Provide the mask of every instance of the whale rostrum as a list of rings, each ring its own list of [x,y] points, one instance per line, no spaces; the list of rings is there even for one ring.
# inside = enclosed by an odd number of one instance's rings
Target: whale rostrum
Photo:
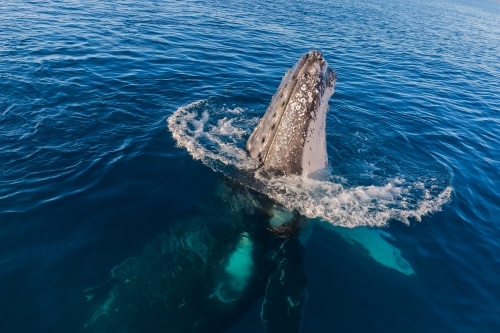
[[[300,58],[293,68],[286,73],[266,112],[249,138],[246,145],[246,149],[250,156],[259,161],[260,165],[286,174],[307,175],[326,167],[328,162],[326,147],[326,138],[325,125],[328,102],[334,91],[334,85],[337,79],[335,72],[329,67],[321,52],[317,50],[312,50]]]

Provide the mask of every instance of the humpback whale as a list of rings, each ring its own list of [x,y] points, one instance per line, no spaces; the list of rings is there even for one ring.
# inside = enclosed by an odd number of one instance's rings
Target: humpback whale
[[[266,195],[223,177],[193,217],[177,222],[168,234],[159,236],[140,253],[114,268],[110,279],[102,285],[86,290],[86,295],[91,304],[91,310],[82,331],[90,333],[105,332],[194,332],[222,332],[238,321],[256,301],[263,298],[261,316],[266,333],[299,332],[306,295],[307,278],[303,262],[306,238],[301,230],[306,229],[307,219],[296,212],[292,212],[272,201]],[[257,161],[259,170],[269,170],[270,174],[310,176],[327,167],[325,123],[329,100],[333,93],[337,75],[328,65],[320,51],[312,50],[300,58],[293,68],[286,73],[267,110],[247,141],[246,150],[249,156]],[[385,260],[395,253],[378,232],[376,237],[367,229],[367,233],[352,233],[336,230],[348,241],[372,243],[371,249],[385,249],[379,257]]]

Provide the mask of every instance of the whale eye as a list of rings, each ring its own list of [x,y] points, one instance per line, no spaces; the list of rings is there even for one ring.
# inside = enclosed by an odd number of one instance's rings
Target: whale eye
[[[274,123],[271,127],[271,129],[273,129],[274,131],[275,125]]]
[[[262,143],[266,142],[265,141],[265,137],[262,138]]]
[[[273,115],[273,119],[276,115],[276,114],[275,112]]]
[[[284,100],[281,105],[284,106],[285,104]]]

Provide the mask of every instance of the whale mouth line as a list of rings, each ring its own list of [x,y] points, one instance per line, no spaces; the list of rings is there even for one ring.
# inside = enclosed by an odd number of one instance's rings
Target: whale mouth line
[[[453,190],[448,179],[434,175],[417,176],[410,174],[406,176],[401,174],[387,175],[382,181],[374,179],[372,185],[361,184],[357,185],[350,185],[343,182],[343,176],[330,174],[324,179],[317,179],[296,175],[274,175],[266,168],[259,167],[259,163],[245,152],[246,139],[258,122],[259,118],[247,116],[254,110],[240,107],[230,107],[214,98],[206,100],[200,100],[179,108],[167,119],[168,127],[178,147],[184,148],[195,160],[199,160],[213,170],[222,173],[234,181],[262,193],[291,211],[296,211],[308,218],[318,218],[333,225],[353,228],[363,226],[380,227],[387,226],[390,220],[397,220],[407,224],[412,220],[420,221],[423,216],[441,210],[442,206],[450,201]]]

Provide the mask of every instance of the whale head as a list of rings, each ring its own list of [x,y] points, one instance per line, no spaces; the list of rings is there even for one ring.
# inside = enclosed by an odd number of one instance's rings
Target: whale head
[[[280,85],[264,115],[247,141],[246,150],[252,158],[259,161],[259,165],[284,174],[307,175],[327,167],[328,162],[326,146],[326,134],[325,130],[326,114],[329,108],[328,102],[334,91],[334,87],[337,77],[335,73],[328,65],[320,51],[312,50],[299,59],[297,63],[285,74]]]

